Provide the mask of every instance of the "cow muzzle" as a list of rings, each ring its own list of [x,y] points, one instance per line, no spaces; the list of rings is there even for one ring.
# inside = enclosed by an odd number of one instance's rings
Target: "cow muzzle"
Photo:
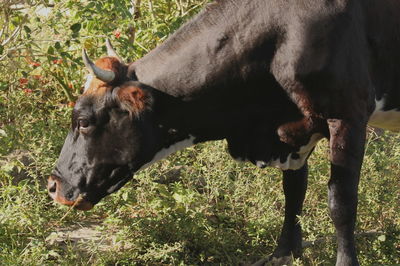
[[[93,208],[94,204],[87,200],[84,195],[80,194],[75,198],[77,199],[68,199],[64,196],[62,194],[61,183],[58,177],[54,176],[50,176],[48,179],[48,184],[47,186],[48,192],[51,198],[56,202],[65,205],[74,207],[76,209],[85,211],[89,210]]]

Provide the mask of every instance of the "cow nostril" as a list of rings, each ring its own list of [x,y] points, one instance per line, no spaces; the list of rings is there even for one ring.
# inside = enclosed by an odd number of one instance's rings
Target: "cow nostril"
[[[65,194],[65,198],[68,200],[73,201],[74,197],[74,191],[71,190],[69,191]]]
[[[48,189],[49,193],[54,194],[57,190],[57,182],[55,181],[49,181],[48,185]]]

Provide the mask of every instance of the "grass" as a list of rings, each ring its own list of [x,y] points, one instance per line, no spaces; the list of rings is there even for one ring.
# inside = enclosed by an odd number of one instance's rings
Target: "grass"
[[[53,204],[44,190],[45,179],[57,154],[40,148],[44,145],[52,146],[51,141],[59,141],[50,131],[38,133],[42,138],[35,138],[35,134],[28,136],[35,141],[28,144],[28,155],[36,157],[29,166],[24,166],[16,161],[10,161],[2,166],[0,196],[0,260],[3,265],[38,264],[84,265],[88,264],[105,265],[129,265],[133,264],[182,265],[215,264],[232,265],[270,254],[275,246],[282,222],[284,201],[279,172],[274,169],[260,170],[249,164],[239,164],[228,157],[224,141],[202,144],[185,150],[136,175],[133,180],[117,193],[107,198],[92,211],[85,213],[73,210],[62,220],[68,208]],[[381,139],[369,138],[360,186],[357,232],[357,243],[361,265],[388,265],[400,263],[400,238],[399,158],[398,135],[384,134]],[[326,185],[329,175],[326,142],[321,142],[310,160],[310,184],[301,221],[305,234],[305,240],[317,242],[305,250],[304,258],[297,265],[334,265],[335,249],[334,229],[328,215]],[[85,227],[89,223],[101,232],[101,239],[79,243],[71,240],[51,241],[54,234],[63,228],[74,227]],[[14,165],[27,172],[30,178],[13,183],[14,176],[10,174]],[[61,147],[54,144],[56,150]]]
[[[72,97],[78,96],[83,73],[80,69],[79,49],[82,44],[96,46],[98,41],[87,38],[80,43],[71,44],[71,51],[57,45],[50,52],[55,53],[59,50],[72,55],[57,67],[44,60],[40,67],[22,66],[23,59],[17,62],[24,71],[11,71],[12,60],[0,62],[0,216],[0,265],[211,265],[233,265],[270,255],[276,245],[283,220],[284,200],[279,170],[269,168],[262,171],[249,164],[237,163],[226,154],[226,143],[222,141],[201,144],[178,153],[137,174],[123,189],[105,199],[89,212],[70,211],[67,207],[54,204],[48,196],[45,188],[46,180],[54,165],[69,127],[71,108],[65,91],[68,81],[73,81]],[[395,265],[400,263],[400,135],[385,132],[379,137],[373,133],[369,133],[360,186],[358,216],[356,231],[358,252],[361,265]],[[304,259],[295,261],[294,265],[334,265],[336,251],[333,225],[328,215],[327,200],[327,184],[329,177],[329,163],[327,157],[327,141],[321,141],[310,159],[309,186],[301,219],[305,240],[315,243],[304,250]],[[149,49],[177,27],[205,2],[192,0],[192,5],[170,5],[160,0],[153,8],[153,17],[144,15],[135,23],[140,29],[137,33],[137,44]],[[21,84],[20,76],[29,77],[30,73],[43,75],[43,80],[30,79],[27,85]],[[48,75],[49,71],[67,79],[61,83]],[[144,1],[143,14],[150,11],[149,1]],[[121,50],[124,41],[122,36],[115,45]],[[132,51],[127,48],[121,53],[132,57]],[[63,3],[73,9],[75,3],[71,0]],[[93,27],[98,35],[102,24],[99,19],[99,28]],[[56,28],[60,24],[40,23]],[[140,48],[135,58],[146,52]],[[87,30],[88,37],[96,35]],[[67,230],[75,232],[75,236],[70,235]],[[56,38],[49,29],[49,36]],[[80,38],[74,31],[74,38]],[[57,14],[56,19],[64,19]],[[48,47],[40,47],[48,52]]]

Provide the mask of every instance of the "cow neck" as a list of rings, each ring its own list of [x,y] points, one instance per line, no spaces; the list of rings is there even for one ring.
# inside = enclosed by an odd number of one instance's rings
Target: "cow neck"
[[[159,126],[162,130],[163,139],[167,142],[164,146],[191,136],[195,136],[195,142],[225,138],[227,131],[232,130],[234,124],[239,122],[235,113],[238,109],[245,86],[255,73],[268,73],[266,62],[270,60],[273,55],[275,36],[266,35],[272,24],[268,19],[267,10],[265,1],[239,0],[222,0],[209,5],[199,14],[170,37],[162,44],[141,59],[130,65],[129,73],[133,71],[139,82],[153,88],[155,93],[155,112]]]
[[[161,149],[188,139],[194,140],[192,144],[205,141],[222,139],[226,137],[226,131],[230,129],[234,123],[234,118],[231,114],[232,108],[224,104],[217,104],[220,100],[219,98],[213,100],[201,99],[194,101],[186,101],[179,99],[158,91],[154,91],[153,96],[154,100],[153,113],[155,121],[161,140]]]
[[[268,29],[272,24],[266,22],[265,1],[256,1],[246,0],[240,1],[226,0],[209,4],[201,13],[171,36],[162,44],[145,56],[130,66],[130,71],[134,72],[139,81],[169,95],[188,101],[197,99],[207,93],[223,89],[244,79],[254,73],[256,68],[263,64],[260,59],[264,54],[257,52],[253,58],[251,54],[254,47],[262,50]]]
[[[152,95],[154,100],[150,114],[152,123],[151,124],[155,130],[153,131],[154,137],[152,141],[154,146],[154,153],[151,159],[139,169],[143,169],[164,158],[170,154],[203,141],[221,139],[225,137],[223,129],[225,125],[229,125],[229,121],[223,121],[217,114],[217,110],[214,104],[206,105],[201,102],[191,101],[187,102],[180,99],[166,94],[159,91],[152,91]],[[226,126],[225,130],[229,129]]]

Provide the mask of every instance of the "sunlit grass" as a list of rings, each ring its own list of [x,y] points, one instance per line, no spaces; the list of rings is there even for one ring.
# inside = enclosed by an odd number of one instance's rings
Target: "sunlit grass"
[[[65,219],[61,220],[68,208],[53,204],[47,196],[41,183],[41,177],[32,175],[34,180],[25,180],[13,185],[6,171],[2,171],[0,222],[0,259],[7,264],[34,262],[53,263],[101,264],[128,263],[194,264],[211,263],[233,264],[252,260],[270,254],[275,246],[283,219],[283,196],[279,171],[272,169],[260,170],[249,164],[239,164],[227,156],[225,142],[221,141],[199,145],[177,154],[140,173],[120,191],[101,202],[94,210],[87,213],[72,211]],[[358,221],[356,230],[360,261],[363,265],[399,263],[399,181],[399,167],[396,158],[399,148],[395,145],[399,138],[395,135],[385,134],[382,140],[374,140],[368,144],[360,187]],[[301,221],[306,241],[315,241],[314,245],[305,249],[304,257],[301,263],[317,265],[335,263],[335,246],[334,229],[328,214],[326,185],[329,175],[329,165],[326,154],[326,142],[321,142],[311,159],[309,188]],[[82,243],[69,242],[67,238],[60,242],[49,242],[49,236],[60,229],[75,226],[85,227],[88,223],[96,225],[103,239]],[[34,172],[36,165],[21,168]],[[174,182],[167,183],[168,178],[173,178]]]

